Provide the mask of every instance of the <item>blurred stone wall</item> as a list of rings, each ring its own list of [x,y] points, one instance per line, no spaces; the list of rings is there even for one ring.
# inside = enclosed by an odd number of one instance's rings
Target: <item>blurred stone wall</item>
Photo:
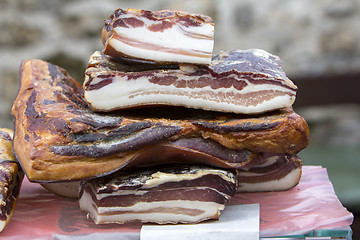
[[[100,37],[103,20],[109,16],[115,8],[136,8],[152,10],[169,9],[176,9],[205,14],[211,16],[215,23],[215,52],[228,49],[262,48],[281,57],[284,63],[284,68],[289,76],[316,76],[332,74],[340,74],[360,72],[360,0],[350,0],[344,1],[336,0],[318,1],[304,0],[300,1],[294,0],[180,0],[121,0],[80,0],[76,1],[68,0],[0,0],[0,126],[12,128],[13,124],[10,114],[10,109],[18,88],[18,70],[22,59],[39,58],[60,65],[69,71],[71,75],[81,82],[86,64],[89,57],[94,51],[102,48]]]

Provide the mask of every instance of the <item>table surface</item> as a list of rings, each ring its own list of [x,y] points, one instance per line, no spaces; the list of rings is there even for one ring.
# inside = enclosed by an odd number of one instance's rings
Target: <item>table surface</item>
[[[260,237],[293,235],[297,237],[311,236],[314,229],[336,229],[342,231],[346,235],[347,227],[352,223],[353,217],[342,205],[338,199],[329,180],[326,169],[320,166],[303,166],[303,174],[299,184],[289,191],[260,193],[238,193],[232,199],[230,204],[245,204],[260,203]],[[29,182],[25,178],[13,218],[0,237],[11,237],[12,240],[23,239],[72,239],[72,237],[88,239],[102,239],[108,235],[120,235],[129,239],[140,239],[141,224],[129,224],[119,225],[115,224],[103,225],[95,225],[91,220],[86,218],[86,214],[80,210],[77,200],[60,197],[48,192],[38,184]]]
[[[301,151],[299,155],[302,159],[304,165],[320,165],[326,168],[330,179],[334,187],[337,196],[344,206],[360,213],[360,189],[358,186],[360,179],[359,170],[360,172],[360,148],[352,147],[323,146],[321,146],[310,144],[309,147]]]

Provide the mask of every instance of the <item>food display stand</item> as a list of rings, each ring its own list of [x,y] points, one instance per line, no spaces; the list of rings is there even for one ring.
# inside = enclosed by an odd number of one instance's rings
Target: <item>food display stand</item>
[[[258,221],[257,237],[263,239],[351,239],[352,233],[350,226],[353,220],[353,215],[342,206],[335,193],[332,184],[328,177],[326,169],[320,166],[304,166],[301,180],[297,186],[287,191],[275,192],[243,193],[236,194],[220,216],[220,220],[216,221],[197,224],[211,227],[207,229],[214,229],[215,224],[227,221],[226,216],[230,214],[238,214],[238,220],[247,221],[248,215],[234,212],[238,205],[245,209],[249,206],[257,205],[259,213],[257,217]],[[95,225],[92,220],[86,217],[86,213],[82,212],[76,199],[69,199],[54,195],[46,190],[41,185],[24,180],[16,209],[12,220],[7,227],[0,235],[0,239],[9,239],[13,240],[22,239],[124,239],[145,239],[152,236],[143,232],[149,229],[161,234],[162,225],[153,225],[131,224],[119,225],[115,224]],[[238,229],[237,218],[225,225],[230,226],[227,239],[243,239],[244,234]],[[186,225],[166,225],[174,236],[185,237]],[[198,239],[211,239],[211,231],[208,232],[201,226],[201,231],[196,229],[191,232]]]

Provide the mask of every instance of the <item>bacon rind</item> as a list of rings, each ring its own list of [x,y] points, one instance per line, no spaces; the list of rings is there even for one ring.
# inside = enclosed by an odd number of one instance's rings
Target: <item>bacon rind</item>
[[[13,134],[11,130],[2,128],[0,128],[0,233],[6,226],[10,222],[14,212],[19,194],[24,174],[18,162],[14,156],[12,152],[12,138]]]
[[[171,161],[173,156],[177,156],[176,162],[190,163],[192,159],[187,156],[196,156],[196,163],[206,163],[229,168],[236,168],[253,165],[264,160],[264,153],[272,155],[286,154],[293,155],[308,145],[308,127],[304,119],[290,109],[263,115],[245,117],[241,115],[199,111],[187,111],[172,109],[170,111],[157,109],[157,117],[132,114],[128,112],[120,115],[94,113],[84,99],[84,93],[81,85],[67,75],[64,69],[40,60],[28,60],[21,65],[20,88],[12,109],[12,113],[15,119],[14,152],[21,163],[30,181],[51,182],[75,180],[105,175],[127,166],[135,166],[139,163],[151,165],[157,163],[158,159],[150,158],[145,154],[162,148],[169,150],[165,155],[170,156],[167,161]],[[232,163],[224,157],[231,155],[223,155],[221,148],[227,148],[231,151],[239,151],[238,155],[242,157]],[[206,144],[200,149],[190,148],[191,144],[185,146],[178,141],[196,141],[201,138]],[[182,116],[178,117],[176,112],[180,112]],[[132,144],[128,144],[127,139],[131,140]],[[149,138],[151,132],[156,134]],[[171,115],[165,118],[160,115]],[[159,162],[164,163],[165,159]]]
[[[106,54],[114,58],[142,60],[160,63],[180,62],[198,64],[210,64],[214,41],[213,37],[214,33],[214,25],[210,17],[180,11],[166,10],[152,12],[143,10],[133,9],[117,9],[109,18],[105,20],[105,25],[102,32],[102,40],[105,46],[104,50]]]
[[[210,66],[179,65],[180,67],[173,66],[165,69],[157,68],[151,70],[151,65],[142,65],[144,69],[140,69],[141,64],[132,64],[125,62],[115,61],[101,52],[97,51],[91,56],[85,74],[84,86],[86,99],[95,111],[108,111],[138,107],[161,105],[183,106],[190,108],[247,114],[256,114],[293,106],[292,105],[295,100],[297,88],[286,76],[282,68],[280,59],[262,50],[256,49],[240,50],[226,51],[214,56]]]
[[[131,173],[121,172],[102,178],[82,182],[80,193],[80,208],[88,213],[94,220],[96,224],[105,223],[148,222],[152,222],[160,224],[177,223],[196,223],[210,219],[218,219],[221,211],[236,191],[236,179],[234,174],[228,171],[201,166],[172,166],[143,170],[139,170]]]

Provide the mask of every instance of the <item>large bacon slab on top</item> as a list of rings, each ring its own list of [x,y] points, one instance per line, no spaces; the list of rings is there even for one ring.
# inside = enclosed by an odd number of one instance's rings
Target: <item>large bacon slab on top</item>
[[[122,109],[158,105],[168,105],[179,106],[224,112],[231,112],[245,114],[256,114],[271,111],[282,108],[291,107],[295,99],[297,88],[287,77],[284,72],[279,58],[263,50],[256,49],[242,50],[227,51],[214,56],[210,66],[185,65],[157,66],[115,61],[102,52],[95,52],[90,58],[86,72],[84,86],[86,99],[95,111],[110,111],[116,109]]]

